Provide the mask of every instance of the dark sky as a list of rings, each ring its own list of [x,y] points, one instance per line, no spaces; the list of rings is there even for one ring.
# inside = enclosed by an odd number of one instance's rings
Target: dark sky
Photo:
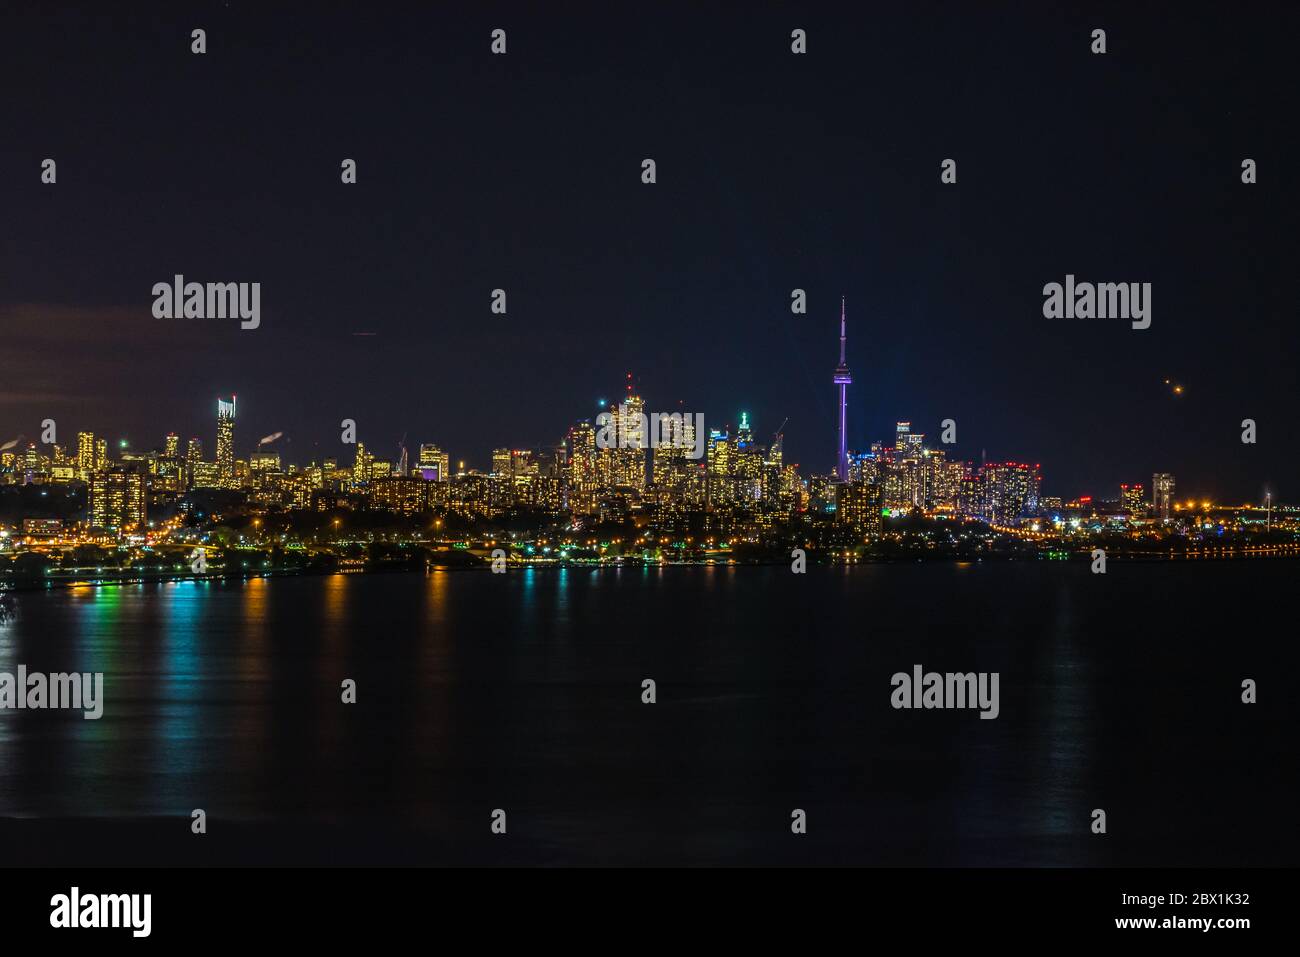
[[[1300,501],[1296,379],[1296,198],[1294,6],[1120,5],[1066,13],[1038,4],[760,5],[425,5],[281,8],[234,2],[145,8],[133,4],[7,13],[0,39],[0,442],[55,418],[65,444],[82,428],[153,447],[169,429],[214,443],[216,395],[239,393],[239,453],[274,430],[293,461],[341,454],[338,421],[349,416],[378,454],[392,454],[402,433],[485,467],[491,448],[552,442],[633,374],[649,409],[703,411],[708,428],[735,421],[743,408],[764,440],[788,417],[786,452],[808,472],[834,466],[838,296],[849,297],[850,446],[890,437],[896,418],[934,435],[944,417],[958,421],[958,456],[1042,462],[1047,494],[1115,494],[1118,483],[1172,470],[1183,492]],[[178,273],[192,280],[262,282],[262,328],[243,332],[234,321],[153,319],[151,286]],[[1124,320],[1046,320],[1041,287],[1070,273],[1082,280],[1152,282],[1153,327],[1134,332]],[[489,55],[492,28],[508,30],[508,55]],[[808,290],[809,315],[790,314],[792,288]],[[493,287],[508,290],[508,315],[488,312]],[[58,185],[39,183],[42,158],[57,159]],[[1239,182],[1243,157],[1259,162],[1258,185]],[[958,160],[958,185],[938,181],[943,158]],[[193,27],[208,30],[207,55],[189,53]],[[808,55],[790,53],[792,28],[808,30]],[[1089,53],[1092,28],[1107,29],[1108,54]],[[1258,445],[1240,443],[1241,419],[1258,421]],[[358,185],[339,182],[344,157],[358,160]],[[640,183],[642,158],[657,160],[658,184]]]

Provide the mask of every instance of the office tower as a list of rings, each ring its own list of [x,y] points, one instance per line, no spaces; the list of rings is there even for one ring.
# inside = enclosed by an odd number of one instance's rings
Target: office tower
[[[840,360],[833,376],[833,383],[838,386],[839,398],[839,439],[836,472],[837,481],[848,482],[847,423],[847,386],[852,383],[852,378],[846,362],[846,321],[845,300],[842,296],[841,305]]]
[[[612,411],[614,432],[617,447],[606,450],[611,462],[610,473],[610,484],[644,490],[646,485],[647,440],[643,398],[631,393],[630,383],[626,399]]]
[[[740,415],[740,420],[737,430],[736,440],[738,449],[742,451],[748,450],[753,444],[753,439],[752,430],[749,424],[747,412],[742,411]]]
[[[94,468],[96,471],[104,469],[108,466],[108,447],[107,440],[103,438],[99,438],[95,440],[95,447]]]
[[[600,483],[599,462],[595,429],[591,421],[581,420],[571,426],[566,436],[567,450],[567,482],[569,490],[568,500],[569,506],[576,514],[592,514],[597,508]]]
[[[492,475],[503,478],[512,476],[512,453],[510,449],[494,449],[492,455],[492,466],[491,471]]]
[[[735,488],[734,481],[734,446],[727,431],[711,430],[708,438],[706,462],[707,466],[706,505],[713,510],[729,507],[733,501]]]
[[[541,454],[543,464],[542,473],[549,478],[563,480],[567,473],[567,445],[562,441],[545,447]]]
[[[77,467],[80,478],[84,481],[89,481],[90,477],[96,470],[96,439],[92,432],[78,432],[77,437]]]
[[[742,505],[753,503],[761,498],[762,490],[763,457],[761,451],[754,443],[747,413],[742,412],[735,439],[732,469],[735,481],[735,500]]]
[[[651,479],[661,499],[671,499],[675,504],[696,503],[698,498],[693,487],[699,468],[699,461],[688,457],[694,453],[696,420],[689,412],[659,417],[657,428],[658,435],[653,437],[651,457]]]
[[[165,439],[165,444],[164,455],[168,457],[175,458],[179,456],[179,436],[175,433],[169,433]]]
[[[417,465],[417,470],[422,478],[427,481],[446,482],[450,480],[449,463],[449,455],[434,444],[422,444],[419,448],[419,455]]]
[[[896,437],[894,449],[894,454],[895,460],[901,460],[905,458],[910,448],[910,422],[896,422]]]
[[[223,487],[235,487],[234,444],[235,402],[236,397],[232,394],[232,399],[228,402],[218,398],[217,434],[216,443],[216,462],[218,475]]]
[[[1124,509],[1130,517],[1139,517],[1145,514],[1147,507],[1144,487],[1140,484],[1127,485],[1121,484],[1121,501]]]
[[[93,527],[120,533],[143,530],[146,523],[146,476],[142,469],[116,467],[96,473],[91,482],[90,507]]]
[[[572,425],[567,434],[569,483],[571,488],[584,492],[596,490],[599,482],[594,426],[589,422],[582,420]]]
[[[187,443],[185,458],[185,465],[186,483],[190,485],[195,484],[195,479],[202,461],[202,447],[201,440],[193,436]]]
[[[41,456],[34,443],[31,443],[25,451],[21,468],[24,476],[23,484],[32,484],[44,470],[42,464],[43,455]]]
[[[1162,520],[1170,519],[1173,509],[1173,500],[1175,489],[1174,475],[1170,473],[1155,473],[1153,477],[1152,490],[1152,507],[1153,515]]]
[[[510,450],[510,474],[515,477],[534,475],[539,473],[539,465],[532,450]]]
[[[367,452],[364,443],[358,442],[356,448],[356,453],[353,470],[352,479],[353,484],[360,485],[367,483],[371,476],[373,456]]]

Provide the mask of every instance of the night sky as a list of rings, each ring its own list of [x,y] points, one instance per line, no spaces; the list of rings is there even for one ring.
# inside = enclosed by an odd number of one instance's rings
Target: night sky
[[[632,376],[649,410],[703,411],[707,428],[735,422],[743,409],[764,442],[788,415],[786,455],[807,473],[833,469],[839,295],[849,299],[850,448],[890,439],[897,418],[937,438],[940,419],[957,420],[960,458],[1041,462],[1045,494],[1115,496],[1119,484],[1174,471],[1182,493],[1300,501],[1300,426],[1296,422],[1296,63],[1297,7],[1094,6],[1090,13],[1044,10],[1045,4],[765,5],[555,4],[553,13],[482,4],[424,4],[424,13],[359,3],[352,12],[231,4],[95,5],[96,12],[6,11],[0,37],[0,443],[54,418],[65,446],[84,428],[149,449],[172,429],[214,450],[216,396],[239,393],[238,454],[272,431],[289,461],[353,456],[338,440],[343,417],[379,456],[393,457],[402,434],[486,469],[491,448],[552,443]],[[151,287],[179,272],[189,280],[262,283],[262,328],[243,332],[235,320],[155,320]],[[1046,320],[1041,287],[1070,273],[1082,281],[1153,283],[1152,328],[1135,332],[1125,320]],[[508,30],[508,55],[489,54],[492,28]],[[791,315],[790,291],[808,290],[809,315]],[[940,184],[940,161],[958,160],[958,185]],[[1241,419],[1258,421],[1259,444],[1241,444]],[[507,316],[488,311],[494,287],[507,289]],[[58,161],[58,184],[40,184],[42,158]],[[808,55],[789,52],[794,27],[808,31]],[[1109,53],[1090,53],[1092,28],[1106,28]],[[342,159],[358,161],[358,185],[340,183]],[[190,53],[192,28],[207,29],[207,54]],[[1241,184],[1244,157],[1258,161],[1258,184]],[[644,157],[657,160],[658,183],[640,183]]]

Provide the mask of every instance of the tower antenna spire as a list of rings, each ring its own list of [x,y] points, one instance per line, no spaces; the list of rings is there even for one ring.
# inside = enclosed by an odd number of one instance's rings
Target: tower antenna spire
[[[846,311],[845,296],[841,297],[840,359],[832,380],[838,390],[838,441],[836,475],[838,482],[847,482],[849,477],[847,445],[847,386],[853,382],[846,360]]]
[[[846,365],[846,354],[845,350],[846,344],[846,300],[844,296],[841,297],[841,322],[840,345],[840,366]]]

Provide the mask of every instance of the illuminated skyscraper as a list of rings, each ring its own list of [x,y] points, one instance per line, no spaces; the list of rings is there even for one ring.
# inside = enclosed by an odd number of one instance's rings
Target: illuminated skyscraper
[[[708,438],[707,449],[707,470],[706,505],[712,510],[729,507],[733,503],[735,490],[734,475],[734,446],[728,433],[720,430],[711,430]]]
[[[1146,513],[1147,507],[1145,500],[1145,490],[1141,484],[1128,485],[1123,483],[1120,487],[1123,507],[1130,517],[1140,517]]]
[[[362,485],[368,483],[371,477],[374,458],[372,454],[367,452],[364,443],[358,442],[356,448],[356,455],[354,463],[352,480],[355,485]]]
[[[429,444],[422,444],[419,449],[419,456],[417,468],[422,478],[428,481],[446,482],[450,480],[449,465],[449,455],[441,450],[437,445]]]
[[[878,537],[881,529],[882,490],[880,486],[862,482],[839,483],[834,488],[836,507],[836,523],[851,526],[857,534],[870,538]]]
[[[735,497],[738,502],[748,504],[761,498],[763,457],[761,451],[755,444],[746,412],[742,412],[734,445],[734,456],[732,467],[736,485]]]
[[[839,391],[839,439],[836,472],[837,480],[844,483],[848,480],[849,468],[847,446],[847,386],[853,382],[846,361],[846,322],[845,301],[842,296],[841,310],[840,361],[834,373],[833,380]]]
[[[235,398],[234,394],[229,402],[218,399],[217,435],[216,444],[216,462],[218,475],[223,487],[235,487],[235,473],[233,445],[235,414]]]
[[[895,461],[901,461],[907,459],[920,459],[923,454],[924,434],[911,432],[910,422],[896,422]]]
[[[89,481],[90,477],[96,470],[96,443],[95,436],[90,432],[78,432],[77,437],[77,468],[80,478],[84,481]]]
[[[610,450],[612,457],[612,484],[619,486],[628,486],[641,490],[645,490],[647,453],[643,399],[631,393],[630,383],[627,398],[613,412],[618,448]]]
[[[582,492],[591,492],[597,488],[599,481],[597,469],[597,455],[594,426],[586,420],[580,420],[569,429],[567,437],[568,451],[569,485],[572,489]]]
[[[910,422],[896,422],[896,429],[895,454],[895,460],[901,460],[907,452],[908,448],[910,432]]]
[[[981,470],[984,497],[982,514],[990,523],[1000,525],[1014,525],[1019,518],[1033,513],[1037,510],[1041,483],[1041,477],[1038,465],[1008,462],[1004,463],[988,463]]]
[[[1174,474],[1169,473],[1154,473],[1153,478],[1153,494],[1152,503],[1154,516],[1163,520],[1168,520],[1172,515],[1175,486]]]
[[[202,460],[202,447],[201,440],[196,437],[192,437],[187,444],[185,460],[186,483],[193,485]]]
[[[175,433],[170,433],[166,436],[164,454],[168,457],[175,458],[179,456],[179,436]]]
[[[146,521],[146,476],[143,470],[116,467],[96,473],[91,482],[90,507],[93,527],[120,533],[143,529]]]
[[[512,455],[510,449],[499,449],[493,449],[492,458],[492,466],[491,471],[492,475],[504,478],[509,478],[512,474]]]
[[[651,459],[652,482],[661,499],[667,498],[679,503],[687,501],[694,502],[698,499],[694,487],[700,470],[698,462],[687,457],[695,447],[695,419],[690,413],[675,417],[667,416],[659,419]]]

